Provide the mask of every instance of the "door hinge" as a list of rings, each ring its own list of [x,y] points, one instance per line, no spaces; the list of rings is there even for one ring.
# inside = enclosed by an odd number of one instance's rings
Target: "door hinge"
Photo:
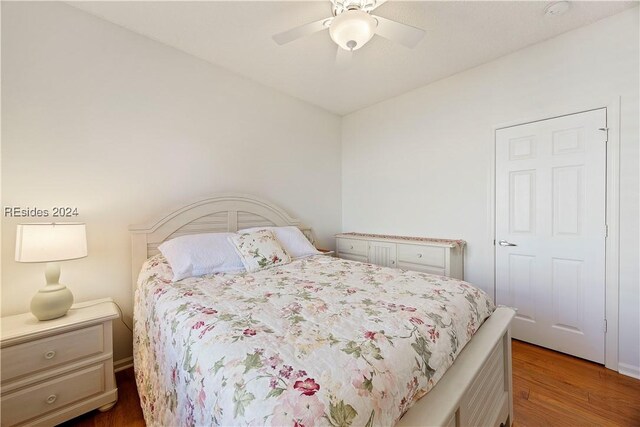
[[[607,127],[602,127],[597,130],[604,131],[606,132],[606,138],[604,142],[608,142],[608,132],[609,128]]]
[[[608,224],[605,224],[605,237],[608,237],[609,231]]]
[[[603,326],[603,332],[605,332],[606,334],[607,330],[607,319],[604,319]]]

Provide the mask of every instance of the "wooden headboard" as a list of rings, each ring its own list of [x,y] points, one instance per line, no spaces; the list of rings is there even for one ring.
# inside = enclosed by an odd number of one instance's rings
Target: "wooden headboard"
[[[264,226],[298,226],[313,244],[314,239],[311,229],[301,224],[299,220],[292,218],[282,209],[263,199],[251,195],[234,193],[226,193],[177,207],[144,224],[129,226],[132,240],[132,285],[135,290],[137,278],[143,264],[149,257],[159,253],[158,246],[165,241],[182,235],[217,232],[234,232],[246,228]]]

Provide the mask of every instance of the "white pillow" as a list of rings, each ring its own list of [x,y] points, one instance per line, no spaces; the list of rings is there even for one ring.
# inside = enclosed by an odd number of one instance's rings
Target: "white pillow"
[[[170,264],[174,275],[173,280],[177,281],[189,277],[199,276],[207,274],[245,271],[242,261],[227,238],[236,234],[232,233],[206,233],[181,236],[162,243],[158,248]]]
[[[282,227],[256,227],[239,230],[238,233],[249,233],[264,229],[271,230],[287,253],[294,259],[306,257],[313,255],[321,254],[309,241],[299,228],[292,226],[284,226]]]

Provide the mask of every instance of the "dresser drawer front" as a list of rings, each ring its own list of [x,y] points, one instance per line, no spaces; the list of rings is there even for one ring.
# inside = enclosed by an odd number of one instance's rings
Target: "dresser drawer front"
[[[445,248],[441,247],[435,247],[415,245],[399,244],[397,246],[397,257],[399,262],[415,264],[443,269],[445,268]]]
[[[1,365],[2,369],[1,376],[3,382],[22,376],[67,363],[75,360],[102,353],[104,349],[104,337],[103,324],[97,325],[59,335],[9,347],[2,349]]]
[[[368,262],[367,256],[349,254],[347,253],[340,253],[339,258],[349,260],[361,262],[366,263]]]
[[[408,270],[420,272],[437,275],[442,276],[446,276],[446,272],[445,269],[417,264],[398,262],[398,268]]]
[[[69,373],[63,376],[2,396],[2,426],[10,426],[24,422],[78,401],[105,392],[105,365],[103,363]]]
[[[339,253],[347,253],[367,257],[368,253],[368,242],[361,240],[351,239],[337,238],[337,249]]]

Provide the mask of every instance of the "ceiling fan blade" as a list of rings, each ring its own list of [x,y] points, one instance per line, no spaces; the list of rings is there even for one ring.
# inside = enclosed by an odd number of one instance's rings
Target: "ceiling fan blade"
[[[374,18],[379,22],[376,30],[376,34],[395,42],[399,43],[407,47],[412,48],[416,46],[425,35],[425,30],[405,24],[385,18],[376,15]]]
[[[325,18],[320,20],[296,27],[287,31],[276,34],[272,37],[278,45],[282,45],[312,34],[320,31],[328,29],[329,25],[325,25],[325,22],[329,21],[333,18]]]
[[[387,2],[389,0],[375,0],[375,2],[374,6],[369,9],[369,12],[374,10],[381,6],[383,4]]]
[[[340,68],[346,68],[350,63],[353,55],[353,51],[345,50],[338,46],[337,48],[336,57],[336,65]]]

